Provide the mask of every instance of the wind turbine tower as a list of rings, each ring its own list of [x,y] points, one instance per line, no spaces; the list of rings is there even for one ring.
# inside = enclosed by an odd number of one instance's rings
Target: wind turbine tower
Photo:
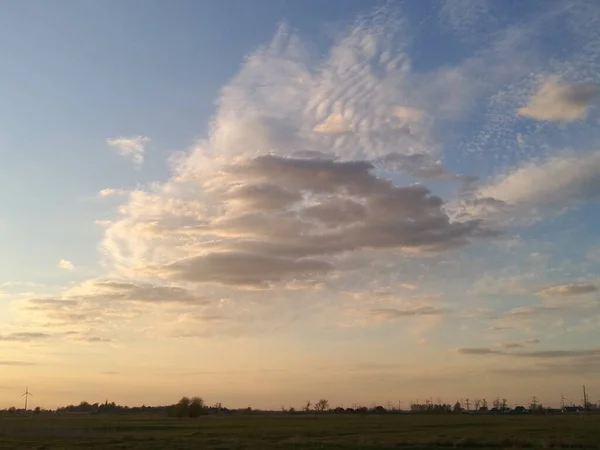
[[[21,397],[25,397],[25,411],[27,411],[28,403],[28,398],[29,396],[33,396],[33,394],[32,394],[28,391],[28,387],[26,387],[26,389],[25,393],[21,395]]]

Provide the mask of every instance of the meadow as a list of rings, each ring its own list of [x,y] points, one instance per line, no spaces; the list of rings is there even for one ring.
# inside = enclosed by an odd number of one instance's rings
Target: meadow
[[[380,415],[292,414],[268,413],[207,415],[194,419],[169,418],[158,415],[133,415],[65,413],[15,416],[7,415],[0,417],[0,449],[64,449],[223,449],[413,449],[429,450],[454,448],[491,449],[600,449],[600,415],[439,415],[384,414]]]

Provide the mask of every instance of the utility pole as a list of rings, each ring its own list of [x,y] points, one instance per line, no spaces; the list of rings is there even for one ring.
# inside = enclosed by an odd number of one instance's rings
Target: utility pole
[[[533,396],[530,407],[530,409],[537,409],[538,400],[536,396]]]
[[[565,398],[563,394],[561,394],[561,409],[564,409],[565,407]]]
[[[584,409],[587,409],[588,405],[586,390],[586,388],[584,384],[583,386],[583,405]]]
[[[470,409],[470,401],[468,397],[465,401],[467,411],[471,410]]]

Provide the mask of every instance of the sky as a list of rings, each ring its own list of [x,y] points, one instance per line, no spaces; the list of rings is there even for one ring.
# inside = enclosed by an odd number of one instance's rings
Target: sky
[[[377,2],[370,0],[141,1],[7,0],[0,16],[0,125],[0,407],[17,406],[26,385],[34,395],[29,404],[49,408],[85,400],[137,405],[169,404],[186,394],[231,407],[281,408],[326,398],[331,405],[365,405],[506,398],[511,405],[528,403],[534,395],[544,404],[580,403],[584,383],[593,402],[600,397],[600,236],[600,4],[594,0],[414,0]]]

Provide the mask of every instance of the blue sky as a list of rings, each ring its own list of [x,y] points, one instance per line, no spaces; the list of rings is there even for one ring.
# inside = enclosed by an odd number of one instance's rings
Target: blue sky
[[[204,378],[209,400],[272,407],[327,395],[333,403],[411,401],[402,386],[411,385],[414,393],[448,399],[500,395],[524,402],[534,387],[547,403],[571,389],[574,402],[581,382],[592,383],[591,376],[600,366],[600,306],[598,302],[600,161],[599,139],[600,7],[596,2],[456,0],[436,1],[227,1],[107,1],[7,1],[0,19],[0,44],[5,63],[0,74],[0,159],[4,173],[0,180],[0,366],[0,404],[11,404],[13,392],[25,377],[45,391],[42,400],[47,407],[93,395],[97,385],[120,402],[162,403],[182,394],[177,387],[194,386],[193,372]],[[87,381],[72,392],[58,381],[67,374]],[[148,384],[132,390],[128,380],[144,373]],[[554,374],[541,389],[537,377],[549,370]],[[356,387],[378,379],[357,399]],[[195,354],[190,370],[177,370]],[[234,393],[226,387],[243,375]],[[514,388],[515,374],[524,379]]]

